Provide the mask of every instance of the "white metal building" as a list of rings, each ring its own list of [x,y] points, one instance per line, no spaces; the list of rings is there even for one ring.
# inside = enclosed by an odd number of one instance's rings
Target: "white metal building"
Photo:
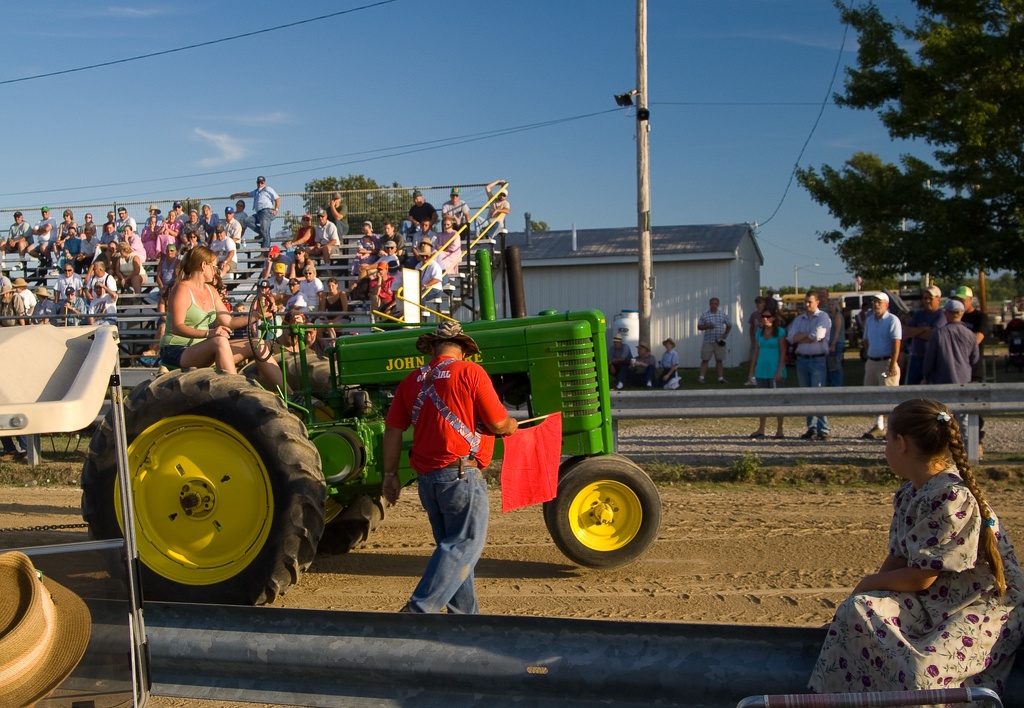
[[[746,323],[760,289],[760,269],[765,261],[749,224],[653,227],[652,235],[653,272],[655,279],[651,325],[653,353],[659,359],[664,349],[660,343],[670,336],[676,343],[682,369],[698,367],[702,334],[696,328],[699,315],[707,310],[710,297],[717,297],[734,325],[728,341],[727,367],[749,361],[750,343]],[[638,305],[638,241],[635,227],[562,231],[509,233],[505,245],[520,247],[528,314],[546,309],[564,310],[597,309],[603,311],[609,324],[621,310],[636,310]]]

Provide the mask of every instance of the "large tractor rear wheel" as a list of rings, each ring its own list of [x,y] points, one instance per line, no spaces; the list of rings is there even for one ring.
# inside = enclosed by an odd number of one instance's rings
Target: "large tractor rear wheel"
[[[129,464],[145,598],[191,602],[242,604],[271,603],[294,583],[313,560],[324,526],[325,485],[316,448],[309,442],[302,421],[288,412],[279,398],[242,377],[208,370],[174,372],[135,389],[125,403]],[[112,420],[109,414],[93,437],[82,474],[83,514],[93,538],[115,538],[123,534]]]
[[[627,564],[641,555],[657,537],[661,516],[661,501],[654,483],[638,466],[617,454],[569,461],[560,472],[557,498],[544,504],[545,523],[556,546],[570,559],[580,565],[592,568],[610,568]]]

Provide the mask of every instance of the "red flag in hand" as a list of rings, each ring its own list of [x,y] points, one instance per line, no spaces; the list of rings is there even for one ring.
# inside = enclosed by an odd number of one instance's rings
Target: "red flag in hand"
[[[504,453],[501,476],[502,498],[502,512],[506,513],[520,507],[541,503],[554,499],[557,494],[558,471],[562,444],[561,412],[549,415],[541,424],[528,428],[519,428],[515,434],[504,439]]]

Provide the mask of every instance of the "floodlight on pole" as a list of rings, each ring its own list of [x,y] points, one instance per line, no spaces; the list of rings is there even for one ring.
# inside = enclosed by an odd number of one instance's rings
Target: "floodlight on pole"
[[[637,95],[638,91],[636,89],[620,94],[614,96],[617,105],[621,107],[628,107],[633,105],[633,96]]]

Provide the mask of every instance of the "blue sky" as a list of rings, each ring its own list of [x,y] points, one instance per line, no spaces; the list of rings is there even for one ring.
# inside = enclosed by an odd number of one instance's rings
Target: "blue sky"
[[[280,192],[300,191],[310,178],[354,173],[405,185],[511,181],[512,227],[520,229],[526,210],[555,229],[636,224],[635,118],[612,99],[635,86],[635,2],[631,0],[519,0],[512,2],[400,0],[365,8],[375,0],[312,1],[299,3],[249,2],[39,0],[6,6],[0,82],[181,47],[351,9],[334,18],[177,53],[31,81],[0,83],[5,108],[5,169],[0,172],[0,208],[219,194],[251,189],[259,172]],[[829,0],[649,0],[648,70],[649,76],[652,214],[655,225],[757,222],[765,262],[762,285],[792,285],[795,265],[802,285],[853,279],[832,249],[815,236],[835,223],[795,182],[775,218],[793,166],[821,108],[838,57],[843,67],[855,62],[856,38],[852,31],[840,56],[843,29]],[[800,165],[840,164],[858,149],[892,158],[909,148],[891,143],[875,115],[828,105]],[[439,149],[396,155],[398,146],[570,118],[575,120]],[[907,0],[890,0],[883,5],[907,12]]]

